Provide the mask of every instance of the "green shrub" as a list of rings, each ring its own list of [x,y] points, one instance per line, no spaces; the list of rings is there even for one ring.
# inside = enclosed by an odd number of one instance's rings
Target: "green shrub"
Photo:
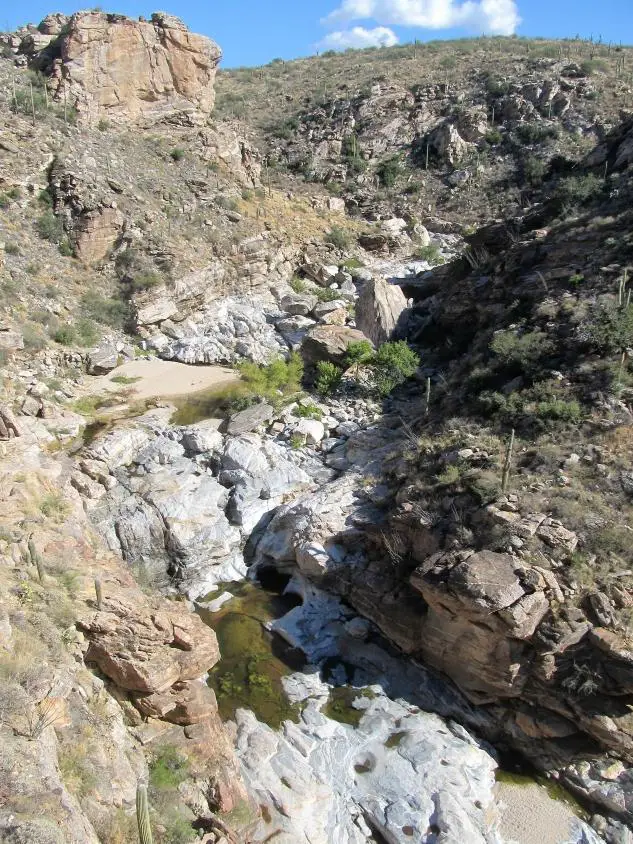
[[[568,401],[557,399],[553,399],[548,401],[540,402],[536,405],[536,414],[540,419],[562,421],[577,424],[582,421],[583,417],[582,407],[576,400]]]
[[[310,292],[316,296],[319,302],[327,302],[334,301],[340,298],[341,294],[340,290],[332,288],[323,288],[319,287]]]
[[[181,148],[175,148],[170,151],[169,155],[174,162],[179,162],[184,158],[185,154],[185,150]]]
[[[340,385],[343,374],[343,370],[332,363],[328,361],[319,361],[316,368],[317,372],[317,377],[315,383],[315,388],[317,392],[323,396],[329,396],[336,392]]]
[[[67,257],[71,257],[74,255],[74,251],[68,239],[64,237],[59,244],[59,251],[62,256]]]
[[[428,245],[416,247],[412,256],[417,260],[425,261],[433,265],[443,264],[445,260],[441,253],[440,248],[434,243],[429,243]]]
[[[162,283],[162,278],[158,272],[150,270],[146,270],[135,274],[131,279],[129,287],[130,292],[135,293],[149,290],[158,286]]]
[[[346,230],[339,226],[333,226],[331,230],[325,235],[325,242],[334,246],[334,247],[343,251],[350,247],[351,241],[349,234]]]
[[[81,306],[83,315],[100,323],[115,328],[123,328],[130,317],[130,308],[128,303],[120,299],[104,297],[94,291],[89,291],[83,294],[81,301]]]
[[[383,343],[377,351],[373,360],[373,364],[377,389],[381,395],[386,395],[416,372],[420,362],[419,356],[409,347],[405,341]]]
[[[176,789],[189,776],[189,762],[186,756],[172,745],[163,745],[153,756],[149,765],[149,784],[151,789],[158,791]]]
[[[39,351],[46,347],[47,343],[47,339],[39,326],[34,325],[30,323],[26,323],[22,330],[23,340],[25,348],[31,351]]]
[[[52,339],[56,342],[62,345],[71,345],[76,342],[77,336],[74,326],[70,325],[64,325],[55,329],[52,334]]]
[[[46,208],[53,208],[53,198],[49,188],[43,188],[39,193],[37,198],[40,205]]]
[[[538,331],[530,332],[521,334],[511,330],[496,333],[490,344],[490,349],[500,360],[506,366],[519,368],[523,373],[530,374],[535,370],[542,358],[552,352],[553,344],[546,333]]]
[[[520,123],[516,129],[516,133],[521,141],[526,144],[537,144],[551,138],[557,138],[559,134],[557,127],[536,123]]]
[[[357,366],[371,363],[374,359],[374,349],[370,341],[366,340],[352,342],[348,344],[346,354],[346,362],[348,366]]]
[[[11,200],[6,193],[0,193],[0,209],[4,210],[8,208],[11,204]]]
[[[547,163],[540,158],[532,155],[528,155],[523,160],[521,164],[522,178],[523,182],[532,186],[537,186],[541,184],[547,172]]]
[[[90,318],[82,317],[77,320],[76,326],[77,338],[78,344],[85,347],[94,346],[100,338],[100,334],[94,322]]]
[[[110,123],[108,119],[104,118],[100,118],[97,124],[98,131],[103,132],[107,131],[110,127]]]
[[[16,243],[12,242],[6,242],[5,245],[4,250],[7,255],[19,255],[20,251],[19,247]]]
[[[402,165],[400,159],[396,156],[392,156],[392,157],[380,163],[376,171],[378,177],[383,187],[390,188],[394,186],[402,172]]]
[[[301,381],[303,374],[303,363],[301,357],[293,351],[287,361],[282,358],[277,359],[266,365],[261,365],[245,360],[239,367],[240,375],[251,394],[277,404],[281,398],[293,395],[301,391]]]
[[[305,281],[297,276],[294,276],[289,283],[290,286],[295,293],[300,294],[306,292],[308,287]]]
[[[311,403],[309,404],[299,404],[293,410],[293,415],[302,418],[304,418],[320,420],[323,415],[323,411],[316,405]]]
[[[236,211],[238,207],[237,201],[235,198],[222,195],[219,195],[215,201],[218,207],[231,211]]]
[[[52,492],[45,495],[40,501],[39,508],[43,515],[48,518],[51,518],[55,521],[61,522],[67,516],[70,511],[70,507],[61,494]]]
[[[38,219],[36,223],[36,227],[39,235],[44,239],[54,243],[59,243],[64,235],[64,230],[62,220],[55,215],[51,209],[43,213]]]
[[[558,183],[553,194],[553,198],[563,210],[569,210],[586,203],[589,199],[599,196],[602,192],[604,188],[604,181],[593,174],[586,174],[579,176],[568,176],[561,179]]]
[[[486,134],[485,138],[487,143],[494,146],[500,144],[503,139],[503,135],[498,129],[494,128],[489,130]]]
[[[597,71],[605,71],[606,67],[605,63],[603,61],[595,59],[588,59],[581,62],[580,69],[583,75],[587,76],[591,76]]]
[[[633,344],[633,307],[618,308],[615,304],[597,308],[589,323],[585,327],[587,338],[591,346],[598,352],[609,355],[622,351]]]

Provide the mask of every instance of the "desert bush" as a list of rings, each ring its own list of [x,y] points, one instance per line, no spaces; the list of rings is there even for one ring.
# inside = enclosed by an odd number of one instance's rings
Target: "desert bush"
[[[553,420],[575,424],[581,422],[584,415],[580,404],[575,400],[567,401],[560,399],[552,399],[537,403],[535,413],[538,418],[546,420]]]
[[[585,203],[592,198],[596,197],[604,190],[604,182],[599,178],[593,174],[587,174],[576,176],[568,176],[560,179],[553,193],[553,198],[564,211],[569,211]]]
[[[440,248],[434,243],[429,243],[428,245],[416,247],[412,256],[417,260],[425,261],[433,265],[443,264],[445,260],[441,253]]]
[[[69,504],[64,499],[60,493],[50,492],[43,497],[40,502],[39,508],[43,515],[56,521],[60,522],[64,520],[68,514],[70,510]]]
[[[318,287],[311,291],[312,294],[316,296],[319,302],[327,302],[334,301],[340,298],[341,293],[339,289],[325,288]]]
[[[23,327],[22,332],[25,349],[32,351],[39,351],[46,347],[47,343],[46,337],[40,327],[31,323],[26,323]]]
[[[130,280],[129,288],[130,292],[134,293],[149,290],[158,286],[162,283],[162,277],[157,271],[147,270],[133,275]]]
[[[287,361],[280,357],[265,365],[258,364],[248,361],[243,362],[239,367],[240,375],[252,395],[277,403],[282,399],[300,392],[303,372],[303,362],[298,354],[292,353]]]
[[[325,397],[334,394],[340,385],[343,373],[343,370],[332,363],[328,361],[319,361],[316,368],[317,376],[315,383],[315,388],[318,393]]]
[[[4,248],[5,254],[10,255],[19,255],[20,251],[19,247],[16,243],[12,242],[6,242]]]
[[[182,160],[185,156],[185,150],[181,148],[174,148],[169,152],[170,157],[174,162],[178,162]]]
[[[533,186],[537,186],[542,183],[547,171],[547,163],[538,157],[533,155],[528,155],[521,161],[521,176],[524,183]]]
[[[415,373],[420,362],[419,356],[409,347],[405,341],[383,343],[377,351],[372,362],[377,391],[382,395],[387,395],[397,386]]]
[[[366,340],[352,342],[348,344],[346,354],[346,362],[348,366],[357,366],[371,363],[374,359],[374,349],[370,341]]]
[[[41,238],[54,243],[59,243],[64,235],[64,230],[62,220],[55,215],[51,209],[43,213],[38,219],[36,223],[36,229]]]
[[[398,178],[402,172],[402,164],[400,160],[397,156],[393,156],[379,164],[376,170],[377,175],[383,187],[389,188],[394,186],[396,183]]]
[[[123,328],[130,317],[130,309],[128,303],[120,299],[101,296],[100,294],[94,291],[88,291],[82,296],[81,305],[83,315],[100,323],[115,328]]]
[[[505,366],[516,368],[527,374],[531,374],[537,369],[541,359],[551,353],[554,345],[546,333],[538,331],[529,332],[521,334],[511,330],[496,332],[490,344],[490,349]]]
[[[351,239],[348,232],[340,226],[333,226],[331,230],[325,235],[325,242],[334,246],[334,247],[343,251],[349,248],[351,244]]]
[[[159,791],[170,789],[176,789],[189,776],[189,762],[186,756],[172,745],[162,745],[153,755],[149,764],[149,785],[152,790]]]
[[[289,283],[290,286],[295,293],[300,294],[306,292],[308,286],[304,279],[299,278],[298,276],[294,276]]]
[[[56,327],[51,333],[52,339],[61,345],[69,346],[74,344],[77,340],[77,333],[75,327],[69,324]]]
[[[623,350],[633,345],[633,306],[618,308],[615,304],[598,307],[584,328],[589,343],[598,352],[609,355]]]
[[[551,138],[557,138],[559,134],[557,127],[539,123],[520,123],[516,129],[516,134],[523,143],[528,144],[537,144]]]
[[[293,410],[293,415],[294,415],[300,418],[304,418],[320,420],[323,415],[323,411],[315,404],[310,403],[308,404],[298,404]]]

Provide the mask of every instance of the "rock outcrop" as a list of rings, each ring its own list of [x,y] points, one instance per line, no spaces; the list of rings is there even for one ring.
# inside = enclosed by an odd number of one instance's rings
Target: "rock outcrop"
[[[134,20],[123,16],[98,12],[80,12],[72,15],[55,40],[33,58],[33,63],[46,69],[55,80],[55,96],[75,107],[82,122],[94,123],[103,118],[127,121],[141,119],[161,119],[183,111],[192,117],[204,117],[212,111],[214,103],[214,81],[221,50],[211,39],[190,32],[179,18],[156,12],[150,21]]]

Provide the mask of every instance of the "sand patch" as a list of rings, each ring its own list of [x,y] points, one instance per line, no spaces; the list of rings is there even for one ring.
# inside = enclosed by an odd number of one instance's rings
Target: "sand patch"
[[[148,360],[140,359],[125,363],[106,375],[96,378],[90,382],[91,392],[131,390],[130,394],[133,399],[165,398],[181,396],[209,389],[215,386],[239,381],[239,374],[234,370],[221,366],[194,366],[172,361],[156,359]],[[124,379],[139,379],[126,384],[120,381]]]
[[[579,819],[571,807],[563,801],[552,798],[544,787],[535,783],[525,784],[517,784],[506,782],[498,782],[497,787],[500,820],[499,831],[503,840],[509,844],[560,844],[569,840],[572,824]]]

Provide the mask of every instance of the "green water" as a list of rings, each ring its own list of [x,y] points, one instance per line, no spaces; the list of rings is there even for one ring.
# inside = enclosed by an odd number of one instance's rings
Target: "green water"
[[[211,418],[224,418],[228,413],[237,400],[244,399],[250,394],[246,384],[239,382],[219,385],[208,389],[178,397],[172,400],[177,409],[172,416],[170,422],[174,425],[190,425]]]
[[[288,701],[282,686],[281,678],[304,666],[303,654],[290,647],[279,637],[265,629],[264,623],[283,615],[297,602],[272,590],[248,583],[237,584],[228,584],[210,597],[229,591],[236,596],[218,612],[199,611],[200,617],[216,631],[222,656],[220,661],[210,673],[209,684],[216,692],[221,718],[234,719],[237,708],[251,709],[259,719],[275,729],[285,720],[298,720],[300,708]]]
[[[336,721],[350,725],[357,728],[364,714],[364,710],[353,707],[353,702],[360,697],[371,699],[376,696],[371,690],[366,688],[354,688],[350,686],[338,686],[330,689],[329,698],[322,711],[324,715]]]

